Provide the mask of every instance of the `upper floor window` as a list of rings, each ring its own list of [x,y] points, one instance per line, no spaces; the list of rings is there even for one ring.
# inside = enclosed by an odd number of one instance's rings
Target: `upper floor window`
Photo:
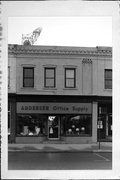
[[[75,88],[76,86],[76,81],[75,72],[75,68],[65,68],[65,88]]]
[[[45,74],[44,87],[49,88],[55,88],[55,68],[45,68]]]
[[[105,89],[112,89],[112,70],[108,69],[105,69]]]
[[[32,67],[24,67],[23,70],[23,87],[34,87],[34,68]]]

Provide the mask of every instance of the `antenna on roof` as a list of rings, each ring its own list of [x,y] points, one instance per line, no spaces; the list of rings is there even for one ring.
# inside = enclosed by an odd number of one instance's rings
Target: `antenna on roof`
[[[40,27],[36,29],[31,33],[29,34],[22,34],[22,45],[33,45],[37,40],[40,35],[41,31],[42,33],[42,28]]]

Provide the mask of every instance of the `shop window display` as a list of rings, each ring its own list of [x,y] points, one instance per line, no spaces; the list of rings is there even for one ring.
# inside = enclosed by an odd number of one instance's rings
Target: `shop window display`
[[[61,123],[63,128],[61,132],[63,133],[61,134],[64,134],[68,136],[84,136],[91,135],[92,133],[92,116],[90,115],[65,115],[67,116],[63,116],[62,119]]]
[[[18,115],[17,124],[17,136],[38,136],[44,134],[45,134],[46,131],[45,126],[46,128],[45,122],[46,124],[46,117],[42,115]]]
[[[60,135],[71,136],[91,136],[92,132],[92,115],[59,115],[60,119],[60,127],[59,125],[56,127],[60,128]],[[17,136],[34,136],[47,135],[48,133],[48,125],[51,125],[47,122],[49,118],[47,117],[52,117],[47,115],[33,114],[21,114],[23,115],[18,114],[17,121]],[[57,121],[59,120],[57,119],[56,119]],[[50,132],[51,134],[51,131]]]

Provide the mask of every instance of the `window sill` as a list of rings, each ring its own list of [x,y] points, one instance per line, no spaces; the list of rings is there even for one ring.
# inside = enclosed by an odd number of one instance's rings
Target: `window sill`
[[[20,89],[35,89],[35,87],[23,87]]]
[[[78,90],[78,88],[63,88],[63,90]]]
[[[104,89],[104,91],[112,91],[112,89]]]
[[[43,88],[43,90],[57,90],[57,88],[48,87],[44,87],[46,88]]]

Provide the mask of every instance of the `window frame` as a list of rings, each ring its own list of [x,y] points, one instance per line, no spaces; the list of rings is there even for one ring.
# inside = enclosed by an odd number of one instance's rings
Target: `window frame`
[[[44,88],[55,88],[56,86],[56,68],[54,67],[44,67]],[[50,78],[52,77],[47,77],[46,75],[46,71],[49,69],[50,70],[54,70],[54,77]],[[52,86],[47,86],[46,80],[48,80],[49,79],[53,79],[54,81],[54,85]]]
[[[34,88],[34,67],[23,67],[23,86],[25,88]],[[32,69],[33,71],[33,77],[31,78],[32,77],[27,77],[27,78],[24,76],[25,74],[25,69]],[[25,86],[25,79],[31,79],[33,80],[33,85],[31,86]]]
[[[111,90],[112,88],[112,69],[105,69],[104,72],[104,86],[105,90]],[[106,78],[106,73],[107,71],[111,71],[111,78]],[[111,79],[111,88],[106,85],[106,81],[110,81]]]
[[[76,68],[65,68],[65,74],[64,78],[65,76],[65,80],[64,83],[65,81],[64,87],[67,88],[76,88]],[[67,78],[66,76],[67,72],[66,74],[67,70],[73,70],[74,72],[74,78]],[[73,79],[74,81],[74,86],[67,86],[66,82],[67,84],[67,79]]]

